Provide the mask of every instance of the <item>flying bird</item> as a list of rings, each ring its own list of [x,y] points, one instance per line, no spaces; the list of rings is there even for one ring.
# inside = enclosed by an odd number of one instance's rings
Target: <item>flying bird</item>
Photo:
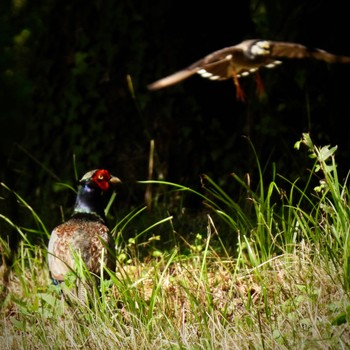
[[[282,59],[314,59],[324,61],[328,63],[350,63],[350,57],[336,55],[320,49],[307,47],[297,43],[274,41],[255,39],[246,40],[236,45],[219,50],[212,53],[197,61],[186,68],[152,83],[147,86],[150,91],[158,90],[178,83],[196,74],[211,80],[226,80],[232,78],[236,88],[236,96],[238,100],[244,101],[244,93],[239,82],[239,78],[247,76],[253,73],[257,73],[261,67],[273,68],[282,63]],[[257,87],[260,92],[263,88],[262,82],[258,74],[257,75]]]
[[[122,182],[119,178],[112,176],[106,169],[97,169],[88,172],[81,178],[72,215],[67,221],[55,227],[52,231],[48,245],[48,264],[51,278],[55,284],[60,284],[65,278],[70,271],[76,272],[77,268],[76,264],[77,256],[80,256],[88,271],[94,276],[99,276],[103,265],[108,267],[113,268],[113,261],[109,249],[111,242],[110,232],[105,223],[105,217],[104,210],[107,204],[115,184]],[[73,294],[78,297],[81,301],[85,302],[86,296],[86,289],[81,280],[77,279],[77,287]]]

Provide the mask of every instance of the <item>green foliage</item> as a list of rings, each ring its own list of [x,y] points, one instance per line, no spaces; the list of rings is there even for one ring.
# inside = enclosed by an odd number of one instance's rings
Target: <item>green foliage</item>
[[[147,213],[146,206],[133,210],[116,224],[113,229],[117,251],[115,272],[104,267],[99,276],[90,275],[79,256],[75,257],[78,269],[70,274],[59,288],[50,284],[46,260],[46,249],[31,243],[31,238],[22,230],[23,238],[10,273],[3,275],[2,302],[1,309],[4,315],[0,327],[9,334],[16,334],[4,348],[19,348],[27,341],[47,345],[49,332],[57,335],[59,348],[68,343],[75,347],[85,344],[88,338],[91,347],[129,346],[135,341],[143,348],[163,344],[184,348],[202,347],[221,348],[229,344],[244,349],[253,348],[294,348],[306,343],[311,349],[316,342],[326,342],[331,349],[349,343],[348,332],[349,285],[348,246],[348,191],[346,185],[339,183],[335,158],[336,147],[316,147],[309,135],[305,133],[296,146],[305,146],[313,163],[310,178],[317,177],[319,184],[313,187],[311,179],[303,189],[281,176],[274,175],[270,182],[266,183],[262,175],[255,191],[248,182],[233,174],[232,178],[242,189],[239,200],[235,199],[209,177],[203,175],[201,191],[167,181],[146,181],[168,192],[190,193],[199,197],[208,209],[206,232],[187,235],[188,240],[177,232],[175,217],[177,213],[161,217],[142,228],[140,218]],[[77,281],[82,281],[87,291],[85,303],[66,293],[76,288]],[[14,193],[34,218],[44,234],[45,227],[37,215],[23,199]],[[164,240],[163,230],[169,229],[169,223],[177,240],[172,241],[172,249]],[[139,228],[129,240],[125,234],[135,221]],[[1,239],[1,254],[9,254],[9,245]],[[177,244],[179,237],[189,249]],[[65,330],[74,330],[68,340]],[[155,209],[161,204],[156,196]],[[24,339],[29,332],[33,340]],[[62,300],[61,288],[67,296]],[[282,185],[291,187],[282,191]]]
[[[262,72],[267,92],[261,99],[256,98],[253,80],[242,81],[248,97],[245,106],[235,102],[233,85],[207,85],[195,78],[167,91],[151,94],[144,89],[147,84],[188,64],[213,50],[233,44],[248,36],[297,41],[330,49],[335,41],[346,42],[347,12],[329,4],[314,3],[249,1],[235,4],[239,19],[219,6],[208,8],[190,2],[185,10],[176,2],[92,1],[47,1],[43,4],[18,0],[3,0],[0,5],[0,131],[1,186],[0,191],[0,245],[1,341],[4,348],[19,349],[50,345],[54,348],[146,348],[314,348],[325,341],[330,348],[349,347],[349,297],[350,279],[349,198],[346,161],[334,162],[348,156],[347,131],[338,129],[348,112],[347,91],[338,88],[347,74],[337,75],[337,69],[316,64],[291,64],[273,72]],[[115,240],[117,271],[108,271],[109,281],[101,273],[98,289],[83,265],[67,277],[66,286],[73,287],[79,278],[92,287],[88,305],[67,306],[61,299],[59,288],[51,285],[48,276],[45,249],[50,229],[70,214],[77,175],[98,166],[107,167],[126,184],[106,209]],[[298,154],[293,153],[291,145],[304,129],[310,131],[297,144]],[[143,204],[145,188],[150,190],[152,203]],[[333,144],[335,140],[343,145],[318,147],[314,144]],[[337,24],[331,31],[323,23],[332,23],[335,18]]]
[[[321,173],[323,177],[320,180],[319,186],[315,187],[316,194],[319,201],[316,213],[318,214],[317,220],[321,229],[315,237],[318,244],[322,244],[320,251],[327,249],[334,263],[343,265],[344,277],[343,275],[344,287],[347,291],[350,287],[350,254],[349,231],[350,217],[349,202],[350,198],[347,183],[341,184],[338,178],[337,165],[335,161],[335,153],[338,147],[331,147],[327,146],[319,147],[313,145],[309,135],[304,134],[301,142],[307,146],[311,158],[316,158],[315,173]]]
[[[1,180],[29,202],[46,222],[47,227],[53,227],[69,212],[70,192],[57,189],[53,181],[63,183],[88,169],[104,166],[128,183],[128,193],[123,193],[126,206],[139,207],[145,191],[134,183],[148,177],[149,145],[152,139],[155,145],[153,179],[176,182],[197,190],[199,174],[204,173],[221,186],[232,180],[228,174],[235,173],[240,180],[247,172],[252,179],[267,173],[256,167],[256,155],[263,166],[272,160],[281,173],[288,173],[290,178],[298,177],[305,161],[291,152],[291,142],[305,129],[312,131],[320,140],[330,138],[320,125],[326,119],[327,131],[332,129],[331,121],[336,119],[335,115],[329,116],[325,111],[333,111],[332,106],[338,106],[344,115],[341,92],[337,91],[338,100],[333,100],[331,87],[337,83],[328,84],[332,71],[320,75],[316,65],[292,66],[262,73],[266,86],[266,95],[260,100],[256,97],[253,79],[248,78],[241,83],[247,91],[247,104],[243,105],[235,101],[232,84],[207,85],[196,78],[166,91],[152,94],[144,87],[155,79],[178,69],[212,50],[235,43],[247,36],[294,40],[305,36],[298,25],[305,14],[309,16],[316,10],[321,17],[323,7],[315,8],[314,4],[302,4],[253,1],[236,4],[239,21],[232,22],[230,12],[216,16],[206,7],[189,4],[186,11],[182,11],[176,2],[139,3],[127,1],[85,2],[49,1],[44,4],[5,0],[1,6],[0,23],[2,35],[0,41],[0,99],[2,111],[0,115],[1,145]],[[6,206],[1,202],[1,210],[12,221],[18,216],[16,206]],[[254,144],[257,154],[251,153],[241,135],[247,135]],[[198,205],[190,200],[183,207],[198,209]],[[193,26],[193,17],[206,25]],[[30,225],[25,216],[21,216],[23,226]],[[320,79],[326,90],[319,89]],[[206,29],[211,22],[209,36]],[[333,104],[328,109],[327,101]],[[292,160],[285,162],[287,155]]]

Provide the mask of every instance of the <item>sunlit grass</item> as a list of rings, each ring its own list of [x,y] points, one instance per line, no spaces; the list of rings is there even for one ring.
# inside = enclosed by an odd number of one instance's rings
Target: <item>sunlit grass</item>
[[[314,162],[308,182],[300,189],[297,180],[289,180],[274,172],[271,180],[265,183],[261,174],[257,189],[252,189],[249,182],[232,174],[232,179],[242,187],[245,198],[243,202],[230,196],[209,177],[203,175],[202,182],[204,192],[200,193],[180,185],[162,181],[153,182],[167,190],[189,191],[201,197],[204,205],[210,210],[204,219],[207,230],[178,239],[186,245],[186,254],[176,242],[171,248],[162,246],[161,233],[165,225],[177,234],[173,215],[166,215],[147,227],[140,227],[132,239],[124,239],[124,230],[135,220],[146,213],[144,206],[136,209],[117,223],[113,229],[117,250],[116,254],[117,266],[115,271],[107,270],[108,279],[101,274],[99,288],[93,285],[86,304],[74,299],[68,302],[63,298],[59,287],[51,284],[48,273],[45,246],[31,244],[31,230],[19,228],[22,239],[13,266],[7,267],[4,260],[0,272],[2,283],[0,333],[1,349],[153,349],[347,349],[350,345],[349,256],[350,252],[349,233],[350,214],[348,206],[349,196],[346,181],[342,184],[338,178],[335,160],[335,148],[315,146],[306,134],[296,146],[306,146]],[[10,253],[5,240],[0,241],[2,257]],[[311,188],[311,178],[316,177],[320,180],[316,188]],[[42,220],[35,220],[45,237],[46,233]],[[229,235],[221,235],[222,222],[228,227]],[[90,277],[83,267],[76,277]],[[154,247],[148,255],[139,253],[150,246]],[[3,218],[10,226],[16,228],[16,224]]]

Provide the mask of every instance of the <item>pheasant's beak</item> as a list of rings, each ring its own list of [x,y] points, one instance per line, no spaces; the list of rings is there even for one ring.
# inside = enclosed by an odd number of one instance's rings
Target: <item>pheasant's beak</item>
[[[111,177],[109,181],[109,183],[113,184],[114,185],[118,183],[121,183],[122,182],[118,177],[114,176],[111,175]]]

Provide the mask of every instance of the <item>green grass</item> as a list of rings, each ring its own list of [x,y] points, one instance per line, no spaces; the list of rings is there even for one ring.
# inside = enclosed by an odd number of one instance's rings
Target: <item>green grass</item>
[[[350,254],[349,231],[350,226],[349,195],[346,178],[342,183],[338,178],[335,159],[336,147],[316,147],[305,133],[295,147],[306,146],[313,164],[307,181],[290,180],[274,172],[270,181],[263,180],[262,170],[257,188],[253,190],[249,182],[232,174],[232,179],[243,189],[237,201],[207,176],[202,177],[203,189],[201,193],[177,184],[158,181],[151,182],[164,189],[164,193],[175,191],[193,194],[200,197],[208,210],[197,232],[185,235],[177,227],[178,221],[174,215],[165,215],[144,228],[140,226],[132,239],[124,239],[124,231],[146,212],[145,208],[136,209],[119,221],[113,229],[117,247],[117,271],[108,271],[109,279],[101,277],[100,290],[93,289],[88,296],[89,305],[74,300],[68,303],[62,298],[58,287],[51,285],[47,269],[45,241],[47,233],[44,223],[23,199],[13,193],[35,218],[36,228],[22,229],[2,215],[4,220],[21,235],[22,240],[12,266],[7,266],[4,259],[0,270],[1,290],[0,349],[241,349],[345,349],[350,347]],[[170,229],[174,238],[172,245],[162,243],[162,232]],[[10,254],[7,242],[1,239],[0,246],[3,259]],[[42,237],[43,244],[31,243],[33,232]],[[88,273],[82,268],[81,274],[89,281]],[[312,188],[315,178],[318,184]]]

